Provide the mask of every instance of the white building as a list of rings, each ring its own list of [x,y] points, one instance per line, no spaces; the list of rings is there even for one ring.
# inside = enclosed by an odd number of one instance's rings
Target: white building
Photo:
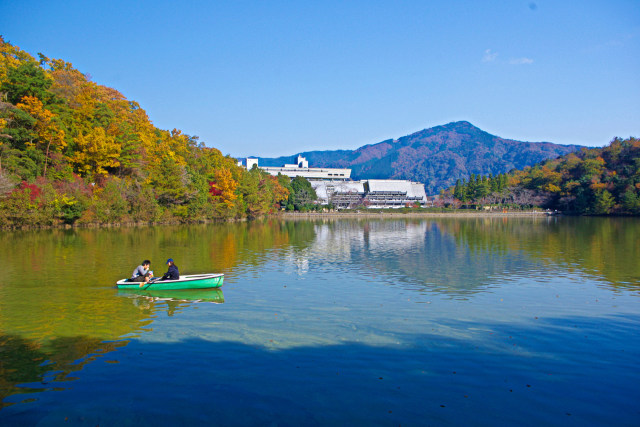
[[[293,178],[297,176],[301,176],[309,180],[317,195],[320,203],[324,205],[331,204],[339,208],[348,208],[362,205],[373,208],[398,208],[416,205],[425,206],[428,201],[425,191],[424,184],[403,180],[384,180],[376,179],[356,181],[350,181],[351,169],[331,168],[310,168],[307,160],[303,156],[298,155],[296,164],[286,164],[281,167],[272,167],[258,166],[258,158],[247,158],[245,164],[248,170],[255,166],[275,176],[281,174]],[[242,161],[237,164],[242,165]]]
[[[424,184],[403,180],[367,180],[367,193],[365,199],[369,207],[385,208],[410,206],[415,204],[424,205],[427,203],[427,199]]]
[[[302,176],[310,180],[316,179],[343,180],[350,180],[351,169],[343,168],[310,168],[307,159],[298,155],[296,164],[286,164],[281,167],[258,166],[258,158],[246,158],[246,165],[247,169],[251,169],[255,165],[269,174],[276,176],[279,174],[285,175],[291,178],[298,176]]]

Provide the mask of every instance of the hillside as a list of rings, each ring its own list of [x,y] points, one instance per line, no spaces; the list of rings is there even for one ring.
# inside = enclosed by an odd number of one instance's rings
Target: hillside
[[[590,215],[623,214],[640,215],[640,140],[632,137],[627,139],[615,138],[608,146],[600,148],[585,148],[553,160],[548,160],[522,170],[513,170],[507,175],[489,177],[474,175],[467,181],[458,182],[444,194],[449,204],[506,205],[535,206],[567,212]]]
[[[513,169],[521,169],[547,159],[551,159],[581,149],[576,145],[562,145],[545,142],[525,142],[506,139],[486,133],[465,120],[427,129],[393,140],[389,140],[361,147],[355,150],[311,151],[301,153],[313,167],[351,167],[353,179],[380,179],[387,178],[412,180],[424,183],[428,194],[433,194],[451,186],[459,179],[468,179],[471,174],[487,175],[505,173]],[[260,164],[267,166],[278,166],[292,161],[293,157],[260,158]]]
[[[39,54],[39,60],[0,37],[0,227],[41,226],[56,226],[62,224],[95,224],[133,222],[191,222],[260,216],[276,210],[289,193],[285,183],[259,170],[247,171],[237,166],[235,160],[199,142],[197,136],[187,135],[177,129],[165,130],[155,127],[139,104],[114,89],[94,82],[68,62]]]

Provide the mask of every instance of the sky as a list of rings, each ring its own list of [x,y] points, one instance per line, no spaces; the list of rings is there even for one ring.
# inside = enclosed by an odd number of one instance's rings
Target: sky
[[[164,129],[179,129],[232,156],[279,157],[312,150],[353,149],[462,119],[494,135],[515,140],[603,146],[616,137],[640,136],[640,0],[538,0],[304,1],[161,1],[74,1],[0,0],[0,33],[7,41],[36,56],[38,52],[70,62],[97,83],[115,88],[145,109],[155,126]]]

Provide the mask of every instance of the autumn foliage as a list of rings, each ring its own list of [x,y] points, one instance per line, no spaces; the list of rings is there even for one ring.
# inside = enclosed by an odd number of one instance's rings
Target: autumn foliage
[[[623,214],[640,215],[640,140],[634,137],[626,139],[615,138],[607,147],[585,149],[520,170],[515,170],[506,175],[495,177],[478,177],[472,176],[469,182],[461,181],[445,193],[462,204],[491,205],[518,207],[537,207],[589,215]]]
[[[53,225],[62,223],[165,222],[184,222],[261,216],[271,212],[274,206],[288,197],[288,190],[275,178],[261,171],[247,171],[237,165],[236,160],[198,141],[198,137],[185,134],[178,129],[164,130],[155,127],[139,104],[128,99],[118,91],[98,84],[63,60],[48,58],[41,53],[37,59],[0,38],[0,226]]]

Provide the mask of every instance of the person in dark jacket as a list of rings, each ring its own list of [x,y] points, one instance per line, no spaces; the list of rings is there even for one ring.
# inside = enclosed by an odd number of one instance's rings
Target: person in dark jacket
[[[168,271],[159,279],[162,280],[179,280],[179,272],[178,268],[175,264],[173,259],[171,258],[167,259]]]

